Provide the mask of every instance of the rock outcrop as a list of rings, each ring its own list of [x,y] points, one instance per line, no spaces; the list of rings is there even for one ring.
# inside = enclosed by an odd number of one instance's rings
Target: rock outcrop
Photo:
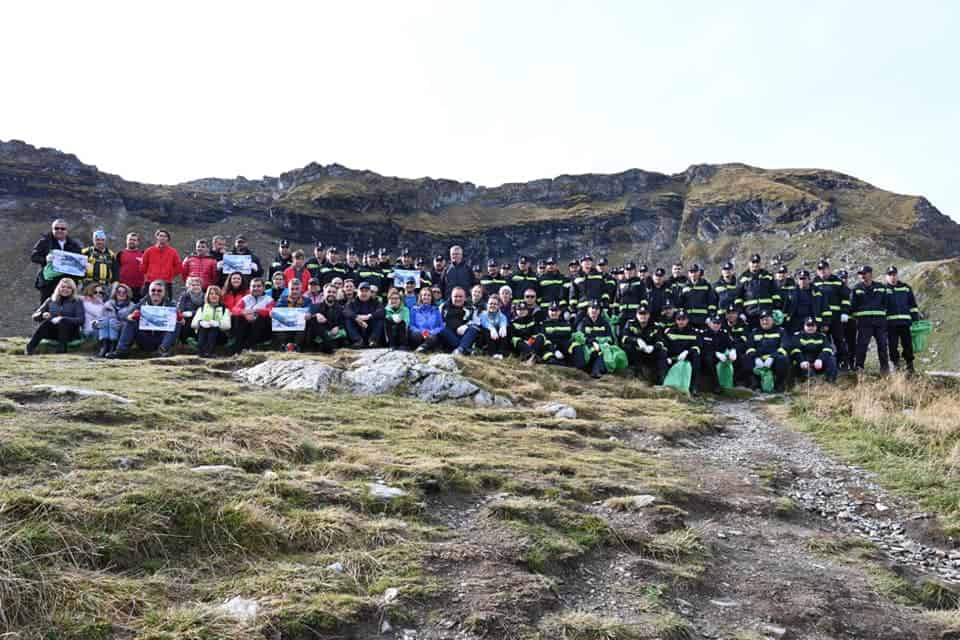
[[[313,360],[304,359],[290,360],[268,360],[252,367],[238,370],[234,375],[238,379],[251,384],[291,390],[310,390],[323,394],[336,391],[364,396],[396,394],[414,398],[429,403],[470,401],[479,406],[508,406],[512,404],[508,398],[491,394],[461,374],[454,358],[445,354],[434,355],[424,362],[411,352],[377,349],[364,352],[348,367],[341,369]]]

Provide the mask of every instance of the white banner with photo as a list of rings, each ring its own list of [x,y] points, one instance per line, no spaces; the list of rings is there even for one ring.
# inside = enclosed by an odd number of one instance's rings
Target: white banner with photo
[[[303,308],[274,307],[271,311],[272,331],[277,332],[293,332],[304,331],[306,327],[306,315],[309,309]]]
[[[145,305],[140,307],[139,330],[167,332],[171,332],[175,330],[177,322],[177,309],[174,307]]]
[[[248,275],[252,273],[252,256],[245,254],[236,255],[232,254],[224,254],[222,262],[222,273],[226,274],[235,273],[240,273],[244,275]]]
[[[411,278],[415,280],[415,285],[418,289],[420,286],[420,277],[421,273],[419,270],[401,269],[393,269],[394,282],[394,286],[401,290],[403,289],[407,280]]]
[[[62,274],[76,276],[85,276],[88,262],[87,257],[83,254],[68,252],[60,250],[52,250],[52,266],[54,270]]]

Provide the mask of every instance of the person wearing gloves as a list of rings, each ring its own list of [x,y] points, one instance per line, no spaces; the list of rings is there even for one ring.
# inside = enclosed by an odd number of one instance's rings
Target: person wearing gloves
[[[204,304],[204,291],[202,285],[202,278],[199,276],[188,276],[186,283],[186,288],[181,294],[178,300],[177,305],[179,316],[183,318],[180,322],[181,326],[179,333],[179,339],[181,343],[185,343],[188,338],[196,338],[196,332],[191,324],[196,311]]]
[[[657,370],[658,382],[662,384],[671,366],[678,361],[687,361],[691,363],[693,374],[691,378],[691,393],[695,393],[699,387],[698,382],[701,361],[700,346],[700,332],[690,322],[689,317],[684,310],[679,310],[674,317],[675,325],[667,328],[662,332],[658,345],[660,349],[658,353]]]
[[[845,367],[855,352],[855,342],[847,342],[845,328],[849,325],[850,291],[842,278],[832,272],[830,262],[822,258],[817,264],[816,275],[812,282],[813,288],[821,294],[821,315],[823,331],[829,335],[833,340],[839,365]]]
[[[585,315],[577,324],[576,333],[582,334],[584,341],[573,350],[573,363],[576,368],[589,372],[593,378],[598,378],[607,372],[602,353],[601,340],[608,340],[611,344],[615,344],[616,340],[609,322],[602,316],[602,302],[598,300],[591,300],[587,306]]]
[[[126,318],[132,311],[134,303],[133,298],[133,289],[125,284],[117,283],[110,298],[104,305],[98,328],[99,346],[97,356],[102,358],[115,349]]]
[[[167,357],[172,356],[180,326],[181,314],[177,312],[177,322],[173,331],[142,330],[138,327],[141,313],[140,308],[146,306],[154,306],[175,307],[174,303],[167,297],[167,282],[163,280],[153,280],[147,287],[147,295],[143,297],[138,305],[134,306],[130,314],[126,318],[116,350],[105,356],[112,359],[128,357],[131,346],[135,343],[144,351],[148,353],[158,351],[160,357]]]
[[[722,327],[722,320],[717,316],[713,315],[706,318],[705,327],[700,337],[701,359],[701,383],[704,389],[709,389],[716,393],[722,393],[716,367],[718,363],[730,361],[736,367],[738,355],[731,337]]]
[[[785,318],[784,323],[790,335],[802,330],[806,318],[813,317],[822,325],[824,321],[824,301],[822,293],[812,285],[809,270],[800,270],[797,275],[796,285],[790,289],[784,298],[785,302],[784,309]]]
[[[818,324],[815,317],[811,316],[804,320],[802,331],[796,332],[794,336],[790,354],[795,366],[795,372],[801,380],[808,380],[819,374],[824,375],[827,381],[832,383],[836,382],[837,374],[837,364],[829,337],[818,331]]]
[[[379,300],[372,293],[372,284],[363,280],[359,285],[357,298],[345,306],[344,312],[348,336],[351,341],[351,345],[356,348],[381,346],[383,332],[384,312]]]
[[[499,296],[490,296],[487,301],[486,310],[476,315],[473,324],[477,332],[476,343],[485,353],[497,359],[501,359],[509,350],[507,337],[509,321],[506,316],[500,310],[501,305]]]
[[[734,352],[728,358],[734,365],[735,383],[749,387],[752,374],[748,367],[744,366],[746,362],[745,353],[748,346],[749,328],[741,318],[737,308],[731,305],[725,311],[722,328],[730,337]]]
[[[760,377],[752,370],[764,368],[772,370],[774,377],[774,392],[780,392],[784,391],[789,370],[789,362],[787,356],[788,339],[784,330],[780,327],[775,326],[771,312],[765,310],[760,313],[759,320],[760,326],[752,332],[748,340],[748,347],[745,353],[745,363],[751,370],[753,380],[751,388],[760,389]]]
[[[440,310],[434,303],[431,287],[423,286],[420,291],[418,297],[418,304],[411,309],[410,316],[410,326],[408,334],[408,340],[411,346],[416,347],[415,352],[422,353],[434,348],[439,342],[441,333],[445,326]]]
[[[508,329],[508,336],[513,352],[522,358],[526,358],[526,364],[531,365],[544,354],[545,337],[540,324],[534,315],[536,303],[532,305],[520,301],[515,307],[515,316]]]
[[[762,260],[759,254],[755,254],[751,257],[748,269],[742,273],[739,279],[735,302],[745,316],[744,320],[753,328],[758,327],[760,315],[765,311],[770,312],[779,304],[780,298],[773,275],[766,270],[762,268]]]
[[[660,333],[658,328],[651,320],[650,310],[642,301],[635,311],[634,317],[628,320],[621,333],[621,345],[627,355],[628,361],[638,376],[646,379],[652,384],[656,384],[657,366],[659,355],[659,347]]]
[[[546,340],[544,348],[543,362],[551,364],[567,364],[571,357],[574,346],[571,342],[573,330],[569,320],[565,318],[565,305],[559,302],[552,302],[547,310],[547,316],[543,323],[542,328]]]
[[[216,285],[212,285],[207,288],[202,305],[193,316],[191,326],[197,335],[198,349],[198,355],[202,358],[209,358],[214,356],[215,349],[218,344],[225,344],[231,327],[231,314],[229,309],[223,305],[222,290]]]
[[[901,360],[898,345],[902,345],[903,355],[906,365],[906,370],[910,373],[914,373],[914,355],[910,328],[912,323],[919,320],[919,309],[912,288],[906,283],[899,280],[898,271],[895,266],[890,266],[886,272],[886,282],[889,293],[888,298],[887,327],[890,359],[895,368],[900,369]]]
[[[45,300],[35,312],[32,317],[39,325],[25,348],[25,355],[33,355],[42,339],[55,339],[58,344],[57,353],[66,353],[67,344],[80,336],[84,321],[84,306],[82,300],[77,295],[77,285],[71,277],[61,277],[58,282],[51,296]]]
[[[410,320],[410,310],[404,303],[400,291],[392,287],[387,293],[387,302],[384,308],[384,339],[388,347],[392,349],[404,349],[407,345],[407,330]]]

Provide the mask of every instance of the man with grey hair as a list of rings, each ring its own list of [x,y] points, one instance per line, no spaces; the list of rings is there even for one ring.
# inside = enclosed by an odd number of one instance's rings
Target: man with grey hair
[[[160,357],[171,357],[178,336],[182,314],[177,312],[178,323],[174,325],[173,331],[167,331],[140,329],[139,324],[142,307],[149,306],[175,307],[176,305],[167,296],[166,282],[162,280],[153,280],[147,288],[147,293],[126,317],[116,350],[105,355],[110,359],[126,358],[133,344],[137,344],[145,353],[157,352]]]
[[[56,289],[59,282],[66,275],[54,271],[51,265],[53,258],[53,250],[59,250],[74,253],[81,253],[83,248],[81,243],[69,237],[68,233],[69,229],[66,221],[58,218],[51,225],[51,231],[36,242],[31,253],[31,261],[40,267],[35,280],[35,286],[40,292],[41,302],[50,297]]]
[[[450,261],[443,273],[441,286],[443,291],[444,299],[450,300],[453,289],[460,286],[465,291],[469,291],[474,284],[474,277],[469,265],[465,264],[462,247],[458,245],[454,245],[449,249]]]

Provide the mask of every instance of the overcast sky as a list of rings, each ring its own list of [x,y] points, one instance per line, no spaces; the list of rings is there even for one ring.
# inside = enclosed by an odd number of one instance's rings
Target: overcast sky
[[[575,2],[512,0],[425,2],[89,2],[16,2],[0,7],[2,73],[0,139],[19,139],[77,154],[83,161],[133,180],[168,184],[197,178],[275,175],[317,160],[407,177],[445,177],[490,185],[569,173],[621,171],[633,167],[676,173],[691,164],[739,161],[763,167],[822,167],[846,172],[893,191],[925,195],[944,212],[960,219],[960,80],[960,4],[953,2]]]

